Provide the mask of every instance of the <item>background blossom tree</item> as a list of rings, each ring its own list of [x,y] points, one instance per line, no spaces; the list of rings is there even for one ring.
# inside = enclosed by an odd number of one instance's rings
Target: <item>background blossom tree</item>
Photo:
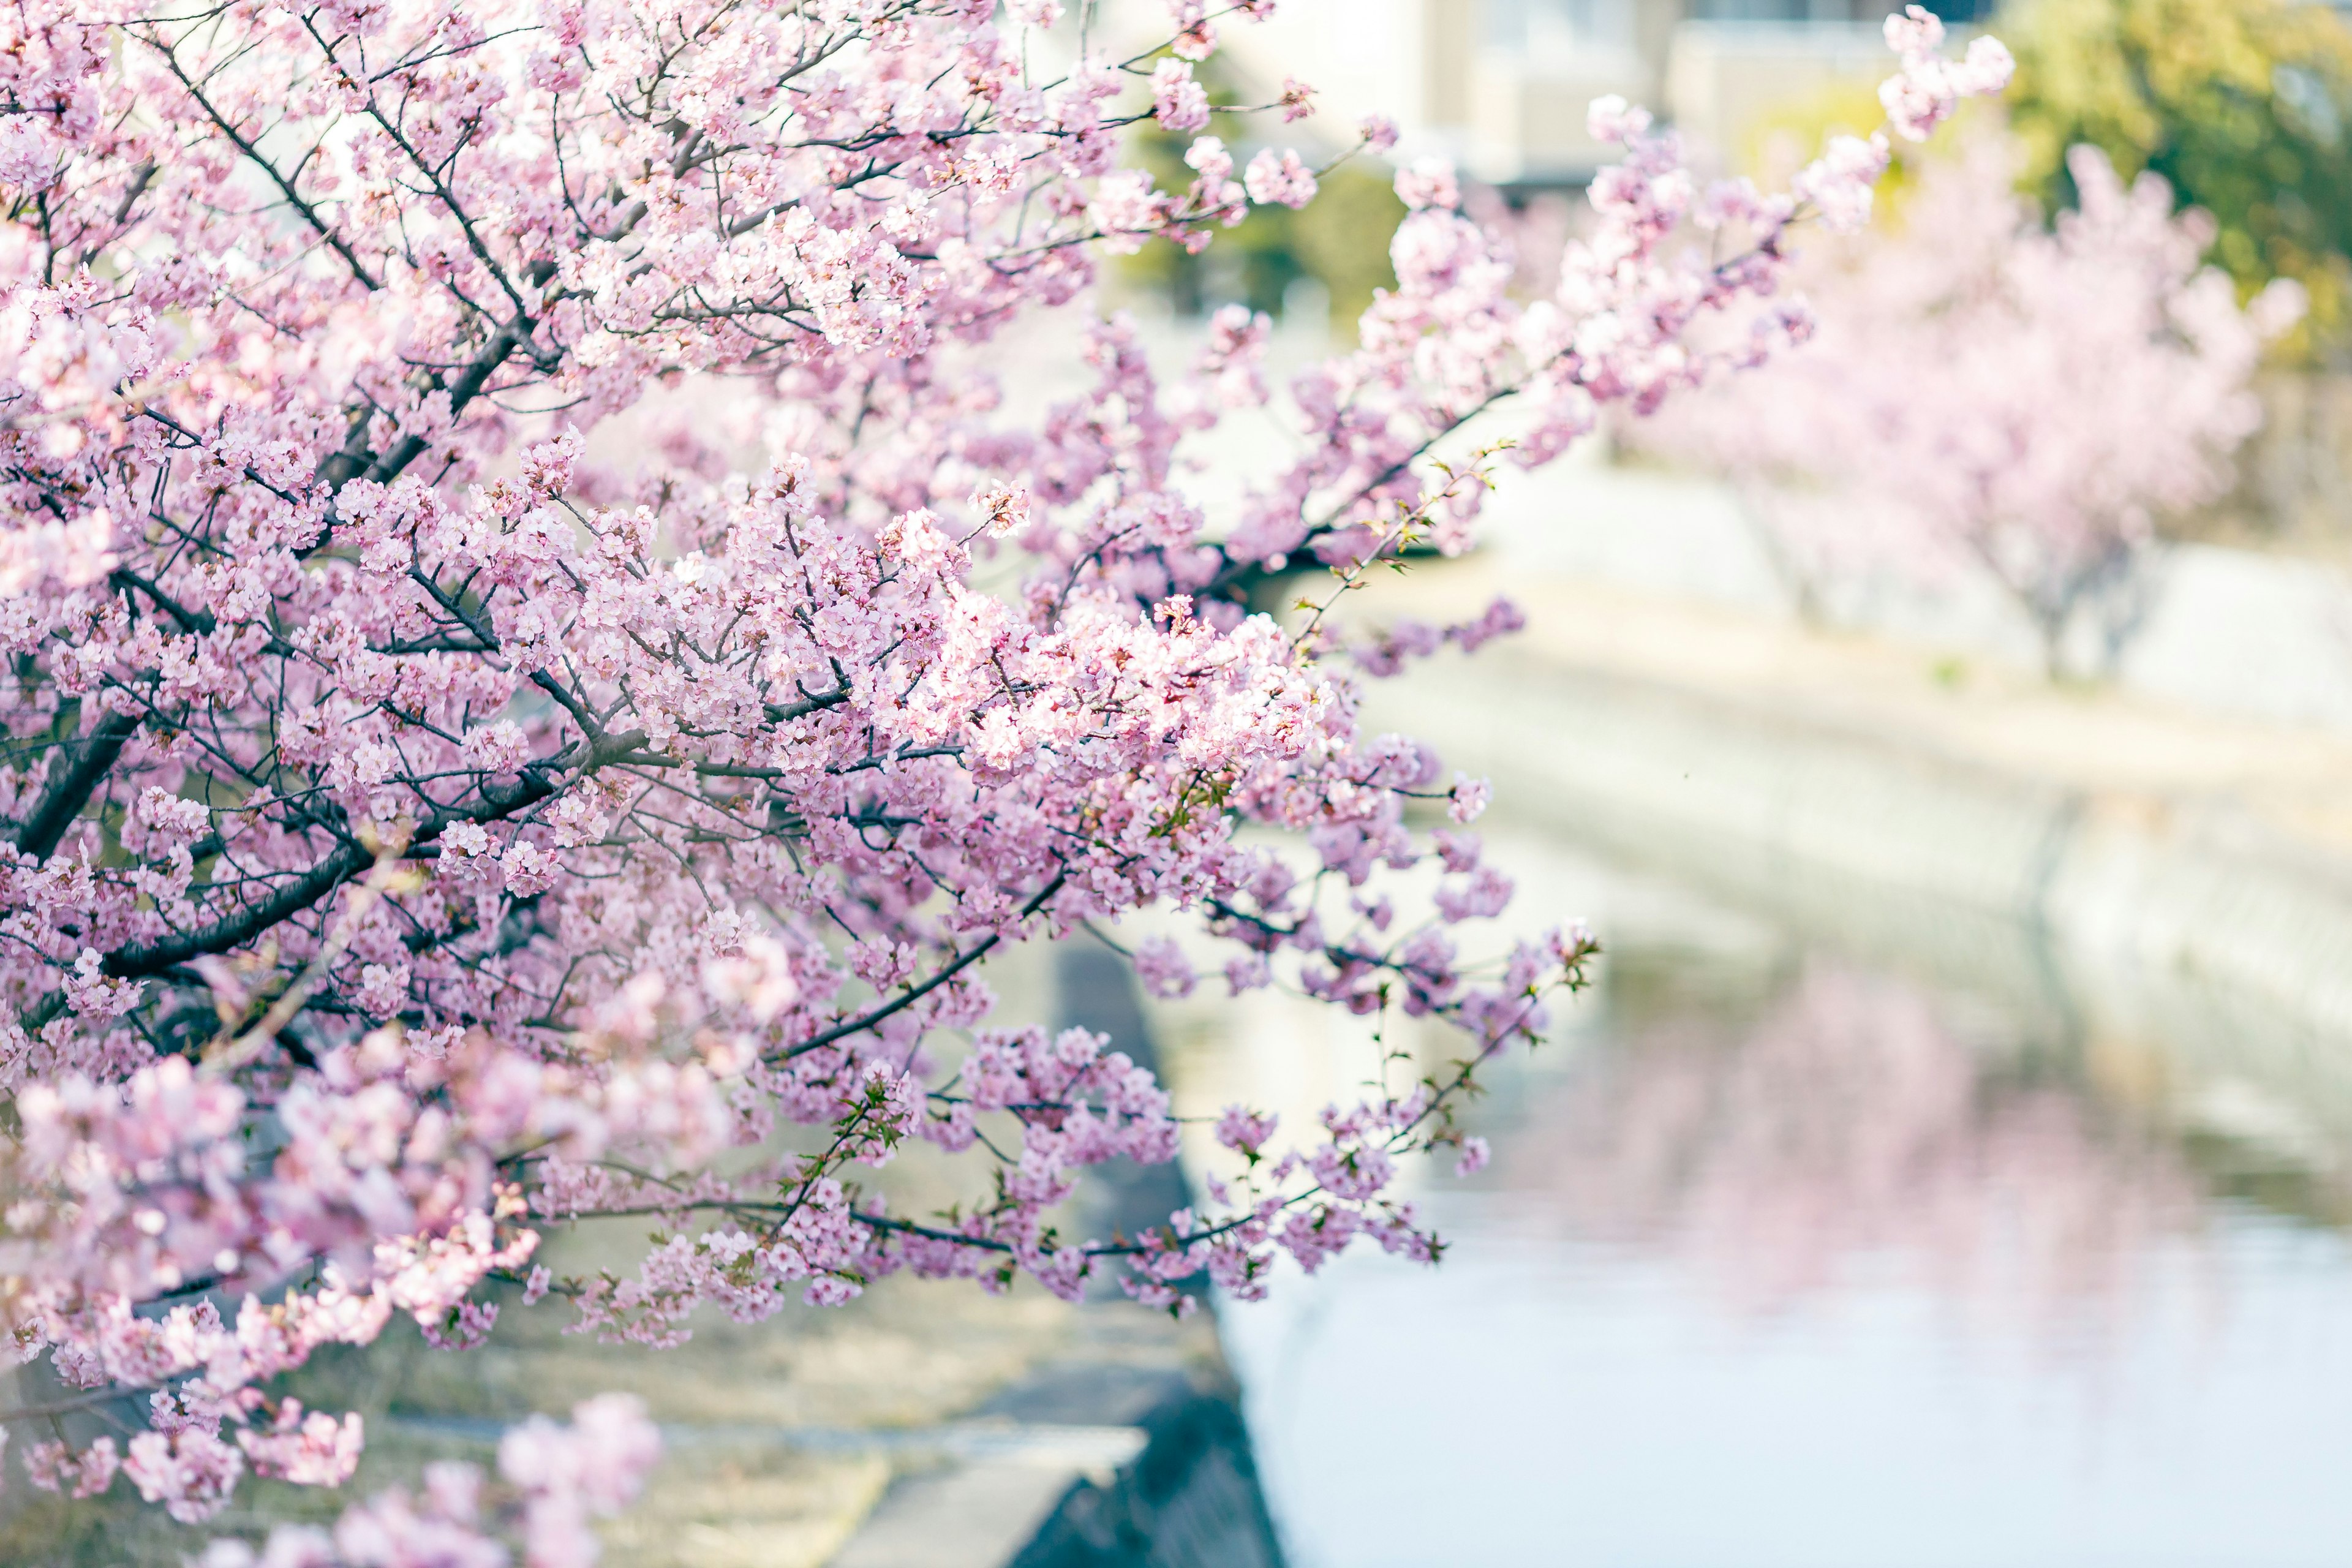
[[[1479,965],[1458,956],[1456,925],[1496,914],[1509,890],[1467,835],[1407,816],[1412,802],[1465,823],[1486,796],[1409,738],[1361,733],[1328,616],[1289,630],[1244,608],[1261,577],[1312,559],[1349,575],[1413,537],[1465,547],[1490,468],[1437,458],[1488,409],[1523,407],[1521,461],[1556,454],[1612,403],[1647,408],[1718,366],[1753,363],[1804,328],[1780,289],[1793,223],[1860,221],[1887,143],[1847,140],[1783,196],[1698,185],[1638,111],[1601,104],[1595,125],[1626,149],[1552,298],[1523,305],[1442,166],[1401,174],[1395,288],[1366,313],[1360,343],[1293,387],[1303,457],[1215,519],[1175,485],[1181,447],[1263,402],[1264,319],[1223,314],[1190,374],[1163,384],[1117,319],[1086,333],[1087,390],[1026,422],[1008,413],[978,351],[1024,314],[1078,298],[1097,256],[1159,237],[1203,247],[1254,202],[1304,203],[1327,171],[1194,138],[1181,191],[1116,161],[1125,126],[1199,123],[1183,69],[1271,5],[1177,0],[1165,47],[1118,58],[1055,1],[731,0],[332,0],[314,7],[125,8],[27,0],[2,17],[0,443],[6,452],[0,1079],[12,1108],[0,1310],[20,1359],[45,1358],[64,1392],[4,1414],[18,1425],[146,1405],[124,1437],[23,1446],[34,1482],[88,1495],[121,1476],[184,1521],[209,1516],[247,1472],[333,1486],[353,1472],[359,1419],[298,1406],[273,1382],[324,1344],[369,1342],[398,1314],[452,1349],[492,1331],[494,1281],[568,1299],[583,1330],[659,1346],[701,1305],[755,1321],[793,1298],[837,1304],[892,1270],[1076,1292],[1097,1272],[1172,1311],[1195,1274],[1250,1298],[1283,1252],[1310,1268],[1359,1237],[1425,1258],[1433,1243],[1388,1188],[1400,1155],[1459,1142],[1449,1109],[1482,1058],[1544,1027],[1544,997],[1580,980],[1591,939],[1559,931]],[[1144,1237],[1065,1237],[1053,1216],[1087,1165],[1176,1154],[1166,1094],[1100,1037],[1000,1017],[983,974],[992,953],[1155,906],[1189,912],[1199,937],[1145,960],[1154,986],[1286,984],[1361,1015],[1393,1009],[1455,1028],[1453,1063],[1291,1131],[1238,1108],[1219,1125],[1248,1173]],[[610,461],[609,420],[699,384],[758,413],[772,460],[747,476],[688,436],[638,468]],[[1932,18],[1896,19],[1895,129],[1914,135],[2007,75],[1997,44],[1943,60]],[[913,1138],[968,1157],[970,1199],[948,1216],[897,1215],[855,1178]],[[536,1253],[550,1226],[591,1215],[653,1216],[660,1237],[634,1271],[556,1279]],[[1768,300],[1753,337],[1702,353],[1693,325]],[[1399,924],[1383,883],[1434,880],[1434,918]],[[472,1528],[441,1496],[372,1506]],[[1716,237],[1715,263],[1668,249],[1686,222]],[[562,1468],[522,1454],[506,1472],[527,1493]]]
[[[2310,305],[2305,322],[2281,344],[2281,358],[2340,363],[2352,300],[2352,29],[2334,9],[2264,0],[2203,5],[2168,0],[2009,0],[2000,16],[2002,37],[2016,47],[2020,70],[2003,105],[2023,144],[2025,184],[2052,207],[2073,199],[2068,153],[2080,142],[2098,147],[2127,178],[2147,170],[2166,179],[2179,204],[2202,208],[2216,224],[2209,255],[2248,295],[2277,278],[2291,278],[2305,289]]]
[[[2260,407],[2249,384],[2266,341],[2295,322],[2301,289],[2281,279],[2241,310],[2227,277],[2200,264],[2213,230],[2200,212],[2172,213],[2170,189],[2153,174],[2124,185],[2100,152],[2077,147],[2069,163],[2080,204],[2049,226],[2014,190],[2019,152],[2005,137],[1972,136],[1958,157],[1928,161],[1894,224],[1808,262],[1805,279],[1824,299],[1814,340],[1765,374],[1689,400],[1633,438],[1729,475],[1741,484],[1773,560],[1809,615],[1840,580],[1887,570],[1932,585],[1971,567],[1990,574],[2031,619],[2053,677],[2082,612],[2091,607],[2108,664],[2135,621],[2144,559],[2158,520],[2218,499],[2230,483],[2229,454],[2260,424]]]

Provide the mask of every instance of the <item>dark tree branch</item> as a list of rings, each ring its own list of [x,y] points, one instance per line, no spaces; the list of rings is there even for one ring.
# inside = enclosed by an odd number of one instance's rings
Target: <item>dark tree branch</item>
[[[356,280],[371,292],[380,291],[382,286],[356,254],[293,184],[230,121],[219,112],[182,68],[171,48],[153,38],[136,34],[162,55],[168,69],[217,128],[247,160],[264,171],[295,209],[347,265]]]
[[[49,782],[35,809],[17,833],[16,848],[37,860],[49,857],[90,795],[113,765],[121,750],[141,721],[135,714],[110,713],[89,735],[68,748],[72,759]]]
[[[789,1059],[869,1029],[910,1006],[985,956],[1001,943],[1001,936],[992,933],[947,964],[925,981],[904,991],[890,1002],[810,1037],[772,1056],[770,1059]],[[1065,884],[1069,874],[1066,867],[1022,908],[1019,918],[1024,920],[1037,912]]]
[[[346,841],[317,865],[268,897],[206,927],[164,938],[150,945],[125,947],[107,955],[101,966],[104,973],[116,978],[137,978],[153,974],[202,954],[225,952],[257,938],[271,927],[320,902],[338,887],[364,871],[375,858],[365,847]],[[527,771],[519,782],[504,788],[484,787],[481,805],[436,811],[410,841],[410,853],[462,822],[488,823],[509,817],[554,795],[557,786],[543,771]]]
[[[467,364],[456,382],[446,385],[453,417],[478,396],[493,374],[509,358],[516,348],[525,344],[536,324],[527,317],[519,317],[499,329]],[[378,483],[389,483],[427,449],[425,438],[413,435],[404,438],[365,470],[364,477]],[[332,460],[339,468],[342,466],[340,457]]]

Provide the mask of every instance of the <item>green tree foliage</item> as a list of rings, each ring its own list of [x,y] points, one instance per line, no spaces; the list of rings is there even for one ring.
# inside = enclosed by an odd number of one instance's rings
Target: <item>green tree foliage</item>
[[[2295,0],[2014,0],[1993,27],[2015,50],[2020,70],[2006,100],[2012,124],[2029,150],[2027,182],[2048,205],[2074,205],[2063,154],[2076,142],[2097,145],[2126,176],[2151,168],[2171,184],[2181,205],[2203,207],[2219,226],[2211,255],[2248,295],[2275,277],[2294,277],[2310,290],[2313,308],[2290,352],[2342,358],[2352,347],[2352,32],[2329,6]]]
[[[1334,328],[1349,332],[1372,300],[1375,289],[1394,287],[1395,278],[1389,253],[1389,243],[1406,210],[1395,194],[1389,166],[1359,159],[1340,166],[1323,181],[1318,198],[1301,212],[1282,212],[1291,222],[1290,250],[1305,274],[1321,282],[1328,291]]]

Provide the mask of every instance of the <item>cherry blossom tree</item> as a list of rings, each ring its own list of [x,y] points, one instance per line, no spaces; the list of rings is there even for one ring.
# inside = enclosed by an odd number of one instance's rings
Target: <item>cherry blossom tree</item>
[[[1256,202],[1307,202],[1326,168],[1194,138],[1181,191],[1117,163],[1129,124],[1198,125],[1186,68],[1272,5],[1178,0],[1161,47],[1114,52],[1087,5],[993,0],[365,0],[186,8],[26,0],[1,16],[0,179],[9,200],[0,331],[6,752],[0,769],[0,1068],[10,1190],[0,1309],[20,1360],[45,1358],[62,1391],[0,1414],[20,1426],[148,1408],[122,1436],[24,1445],[34,1482],[87,1496],[121,1475],[184,1521],[210,1515],[247,1472],[331,1486],[353,1473],[360,1418],[301,1408],[273,1384],[324,1344],[368,1342],[401,1315],[451,1349],[490,1332],[499,1303],[565,1297],[583,1331],[661,1346],[703,1305],[752,1321],[795,1298],[838,1304],[893,1270],[1077,1293],[1096,1276],[1175,1312],[1195,1276],[1249,1299],[1282,1253],[1310,1268],[1359,1237],[1425,1258],[1434,1243],[1388,1188],[1399,1157],[1459,1142],[1449,1110],[1484,1058],[1545,1027],[1544,999],[1580,982],[1591,939],[1567,931],[1473,963],[1454,928],[1496,913],[1510,889],[1459,826],[1486,795],[1409,738],[1363,733],[1332,616],[1286,627],[1245,606],[1268,573],[1329,564],[1330,597],[1411,539],[1465,548],[1495,460],[1444,457],[1490,409],[1521,409],[1518,461],[1550,458],[1613,403],[1642,407],[1802,332],[1802,310],[1778,298],[1792,225],[1860,222],[1888,142],[1842,142],[1786,196],[1698,185],[1637,110],[1595,107],[1626,159],[1594,185],[1599,222],[1550,298],[1524,304],[1441,166],[1402,174],[1396,288],[1366,313],[1360,343],[1293,387],[1298,460],[1216,518],[1179,488],[1180,448],[1263,404],[1264,320],[1222,315],[1190,374],[1163,383],[1118,319],[1075,345],[1090,384],[1030,420],[1007,411],[983,353],[1025,316],[1081,297],[1097,257],[1160,237],[1200,247]],[[1086,1166],[1176,1154],[1167,1095],[1102,1037],[1001,1016],[984,976],[992,954],[1160,909],[1191,926],[1136,952],[1153,987],[1288,985],[1360,1015],[1391,1010],[1453,1027],[1453,1063],[1289,1131],[1238,1107],[1219,1126],[1244,1173],[1146,1236],[1065,1237],[1054,1216]],[[1895,130],[1915,135],[2007,75],[1998,45],[1948,62],[1924,12],[1896,22]],[[632,465],[619,422],[701,389],[757,415],[771,457],[739,474],[688,430]],[[964,1157],[971,1197],[945,1215],[898,1215],[856,1177],[913,1139]],[[583,1215],[647,1215],[660,1237],[634,1271],[556,1279],[537,1250],[549,1230]],[[470,1531],[458,1484],[367,1506]],[[1693,325],[1770,300],[1752,339],[1702,353]],[[1383,886],[1434,879],[1433,918],[1399,924]],[[1721,260],[1669,253],[1685,222],[1712,235]]]
[[[2242,310],[2227,278],[2200,262],[2215,231],[2202,212],[2173,213],[2170,188],[2152,174],[2126,185],[2097,150],[2075,148],[2069,163],[2080,204],[2048,225],[2014,190],[2021,153],[2006,135],[1966,137],[1960,156],[1927,159],[1897,221],[1809,258],[1801,277],[1822,299],[1815,338],[1765,375],[1709,390],[1631,438],[1732,477],[1743,489],[1769,554],[1809,616],[1838,584],[1881,572],[1935,587],[1970,569],[1995,580],[2032,622],[2052,676],[2063,672],[2068,635],[2088,617],[2110,667],[2145,606],[2146,566],[2157,521],[2217,500],[2230,484],[2229,454],[2259,426],[2260,407],[2249,384],[2265,344],[2300,316],[2300,287],[2282,280]]]

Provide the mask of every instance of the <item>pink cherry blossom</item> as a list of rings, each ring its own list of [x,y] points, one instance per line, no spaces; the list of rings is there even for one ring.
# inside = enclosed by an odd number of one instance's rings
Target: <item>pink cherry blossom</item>
[[[1416,211],[1430,208],[1454,209],[1461,205],[1459,186],[1452,165],[1442,159],[1423,159],[1397,174],[1394,184],[1396,193],[1408,207]]]
[[[340,1420],[322,1411],[305,1412],[299,1400],[284,1399],[276,1417],[266,1429],[238,1431],[236,1438],[256,1474],[304,1485],[340,1486],[354,1473],[363,1444],[363,1425],[359,1415],[348,1412]]]
[[[169,1433],[153,1430],[139,1433],[131,1439],[121,1470],[148,1502],[162,1502],[173,1518],[183,1522],[198,1522],[212,1516],[224,1505],[244,1468],[244,1456],[215,1434],[193,1427]]]
[[[1147,940],[1138,945],[1131,955],[1139,981],[1149,994],[1163,998],[1180,998],[1190,994],[1197,980],[1192,966],[1181,947],[1170,938],[1160,937]]]
[[[1273,149],[1263,150],[1253,159],[1245,172],[1244,183],[1252,201],[1264,205],[1278,204],[1295,208],[1305,206],[1317,192],[1317,179],[1294,150],[1285,150],[1277,154]]]
[[[434,1564],[437,1568],[507,1568],[515,1560],[507,1541],[518,1543],[526,1568],[593,1568],[602,1552],[589,1521],[618,1513],[637,1495],[660,1455],[660,1437],[636,1400],[607,1394],[576,1405],[571,1424],[560,1426],[540,1415],[508,1432],[499,1446],[499,1467],[504,1486],[488,1496],[482,1473],[472,1465],[440,1461],[425,1467],[420,1493],[394,1488],[347,1509],[331,1531],[302,1525],[277,1525],[258,1549],[236,1537],[216,1538],[195,1561],[198,1568],[381,1568],[387,1564]]]
[[[1205,88],[1192,78],[1193,67],[1190,61],[1171,58],[1160,61],[1150,79],[1154,96],[1154,115],[1161,126],[1171,131],[1200,130],[1209,123],[1210,105]]]
[[[28,1479],[36,1488],[81,1500],[102,1494],[111,1485],[120,1467],[119,1452],[113,1437],[102,1436],[95,1439],[88,1449],[76,1453],[62,1440],[35,1442],[26,1448],[25,1461]]]
[[[1901,57],[1905,69],[1884,84],[1880,95],[1893,130],[1908,140],[1920,142],[1954,111],[1962,97],[1996,93],[2006,86],[2014,69],[2013,58],[1998,38],[1988,36],[1973,40],[1961,61],[1954,63],[1937,55],[1946,34],[1940,19],[1916,5],[1886,18],[1885,34],[1888,46]]]
[[[1867,140],[1848,135],[1833,136],[1821,159],[1798,174],[1791,186],[1792,194],[1819,211],[1828,227],[1836,232],[1852,232],[1863,226],[1870,216],[1874,184],[1889,164],[1889,145],[1883,133]]]
[[[1782,287],[1797,196],[1702,201],[1673,141],[1620,105],[1601,117],[1626,149],[1553,293],[1529,303],[1443,164],[1407,171],[1395,272],[1349,349],[1270,395],[1264,319],[1221,312],[1191,368],[1168,375],[1118,315],[1062,332],[1083,384],[1021,415],[999,374],[1024,321],[1085,300],[1100,257],[1161,239],[1198,251],[1257,203],[1305,204],[1330,165],[1194,139],[1181,191],[1120,160],[1129,127],[1204,122],[1195,64],[1272,5],[1173,5],[1165,48],[1114,57],[1055,0],[785,1],[717,12],[686,0],[393,1],[207,12],[27,0],[0,17],[11,90],[0,110],[0,1090],[11,1104],[0,1323],[68,1390],[10,1422],[143,1400],[144,1430],[22,1450],[36,1484],[94,1496],[117,1472],[182,1520],[219,1510],[243,1473],[341,1485],[365,1436],[356,1415],[304,1409],[276,1384],[324,1346],[370,1344],[400,1315],[452,1354],[499,1332],[501,1310],[558,1297],[583,1332],[674,1345],[703,1306],[753,1323],[797,1300],[838,1305],[892,1271],[1079,1295],[1099,1275],[1177,1314],[1197,1274],[1244,1298],[1361,1239],[1425,1260],[1437,1247],[1396,1186],[1407,1158],[1459,1144],[1450,1110],[1495,1052],[1538,1037],[1598,949],[1578,930],[1492,952],[1509,885],[1420,807],[1471,820],[1490,794],[1412,739],[1360,729],[1359,681],[1380,641],[1318,610],[1290,627],[1250,608],[1273,574],[1327,565],[1333,596],[1413,542],[1466,550],[1504,447],[1454,452],[1490,409],[1528,411],[1514,463],[1547,461],[1614,405],[1643,410],[1799,335],[1710,349],[1702,331]],[[1086,1237],[1060,1209],[1095,1166],[1175,1159],[1181,1132],[1154,1076],[1097,1035],[1007,1017],[987,981],[992,955],[1148,915],[1136,967],[1155,993],[1281,986],[1361,1016],[1397,1007],[1454,1046],[1426,1084],[1372,1092],[1277,1147],[1274,1120],[1238,1110],[1219,1133],[1247,1171],[1140,1237]],[[600,1401],[508,1435],[498,1498],[457,1469],[211,1562],[382,1563],[581,1564],[656,1451],[641,1411]],[[1234,501],[1187,490],[1206,439],[1236,410],[1287,421],[1297,457]],[[895,1215],[860,1179],[914,1139],[934,1143],[969,1186],[953,1219]],[[549,1231],[590,1215],[647,1219],[661,1239],[610,1273],[558,1279],[539,1254]],[[1482,644],[1519,623],[1502,604],[1460,626],[1389,632],[1393,658]],[[1823,214],[1858,212],[1869,161],[1835,156],[1806,178]],[[1904,69],[1936,103],[1990,77],[1907,44]],[[1702,209],[1732,233],[1703,261],[1669,238]],[[1430,864],[1445,868],[1427,919],[1390,889]],[[1393,142],[1377,117],[1344,157]]]

